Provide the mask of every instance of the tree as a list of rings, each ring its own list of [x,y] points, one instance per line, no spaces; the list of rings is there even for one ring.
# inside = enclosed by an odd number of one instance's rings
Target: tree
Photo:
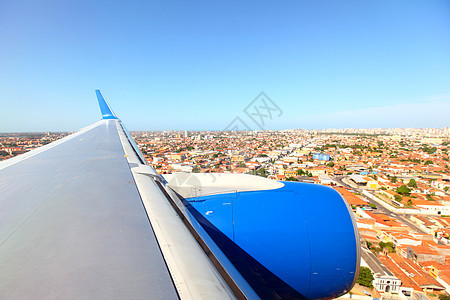
[[[409,195],[410,191],[411,193],[411,189],[410,189],[405,185],[401,185],[403,186],[398,187],[396,191],[400,194],[404,196]]]
[[[378,255],[382,250],[380,247],[372,246],[370,249],[370,250],[374,255]]]
[[[256,174],[262,177],[267,177],[267,173],[265,168],[261,168],[257,170]]]
[[[437,297],[439,297],[439,300],[450,300],[450,296],[449,295],[441,294]]]
[[[372,203],[369,203],[369,205],[372,209],[376,209],[376,204]]]
[[[392,183],[396,183],[397,181],[397,177],[395,176],[391,176],[393,177],[389,177],[389,179]]]
[[[402,200],[402,196],[398,194],[395,194],[394,197],[395,201],[400,202],[401,204]]]
[[[409,187],[417,188],[417,184],[415,180],[416,179],[411,179],[408,184]]]
[[[423,164],[428,165],[430,165],[434,163],[430,160],[428,160]]]
[[[379,242],[380,249],[382,249],[382,250],[386,248],[387,250],[388,248],[389,253],[391,253],[395,252],[393,243],[391,242],[387,242],[387,243],[380,241],[382,242]]]
[[[359,278],[358,276],[357,283],[359,283],[361,285],[371,288],[373,288],[373,286],[372,282],[374,279],[373,275],[371,271],[368,267],[360,267]]]
[[[293,177],[288,177],[287,176],[286,181],[298,181],[298,179]]]
[[[422,147],[418,149],[421,150],[429,154],[431,154],[435,153],[437,149],[436,147],[430,148],[426,145],[425,145]]]
[[[362,156],[362,152],[358,150],[356,151],[355,151],[352,153],[356,156]]]
[[[449,187],[447,185],[445,188],[444,186],[444,191],[448,192],[449,191]]]
[[[333,162],[329,162],[328,164],[327,162],[327,166],[332,168],[332,166],[333,168],[335,164]]]

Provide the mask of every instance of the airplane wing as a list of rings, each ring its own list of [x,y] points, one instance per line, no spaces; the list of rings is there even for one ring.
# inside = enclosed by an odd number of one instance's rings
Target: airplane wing
[[[97,89],[97,96],[103,119],[60,140],[0,163],[0,299],[187,299],[330,298],[346,292],[354,285],[359,267],[359,241],[354,221],[345,203],[338,194],[329,190],[277,182],[253,176],[247,177],[198,174],[194,176],[177,175],[162,177],[148,164],[124,126]],[[326,225],[335,224],[326,237]],[[320,202],[305,204],[309,199]],[[319,223],[318,214],[324,217]]]

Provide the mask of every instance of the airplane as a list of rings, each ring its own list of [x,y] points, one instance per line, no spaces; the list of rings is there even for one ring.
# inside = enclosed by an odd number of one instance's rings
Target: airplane
[[[96,94],[102,117],[99,121],[59,140],[13,158],[0,162],[0,299],[331,299],[347,293],[353,286],[358,276],[360,261],[359,235],[351,210],[341,195],[332,188],[314,184],[277,181],[246,174],[182,173],[159,175],[146,160],[126,128],[97,89]]]

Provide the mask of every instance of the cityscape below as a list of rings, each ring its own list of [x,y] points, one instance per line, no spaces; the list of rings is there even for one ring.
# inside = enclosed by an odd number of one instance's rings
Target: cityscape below
[[[361,269],[358,282],[349,294],[341,297],[364,298],[398,297],[402,299],[437,299],[450,291],[450,128],[342,129],[304,130],[206,131],[141,131],[131,132],[132,136],[149,163],[161,174],[180,173],[232,173],[251,174],[281,181],[297,181],[329,186],[337,190],[346,199],[354,214],[360,235],[361,249]],[[64,132],[47,133],[0,133],[0,160],[11,158],[59,139],[69,134]]]

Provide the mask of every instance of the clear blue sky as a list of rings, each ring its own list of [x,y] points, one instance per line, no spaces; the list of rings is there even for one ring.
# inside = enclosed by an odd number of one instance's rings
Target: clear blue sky
[[[99,88],[116,113],[130,130],[195,129],[223,129],[237,116],[246,117],[242,110],[263,90],[283,111],[282,116],[266,123],[268,129],[302,128],[445,127],[450,125],[450,1],[424,1],[140,1],[0,1],[0,132],[21,131],[57,131],[76,130],[97,121],[100,117],[94,90]]]

